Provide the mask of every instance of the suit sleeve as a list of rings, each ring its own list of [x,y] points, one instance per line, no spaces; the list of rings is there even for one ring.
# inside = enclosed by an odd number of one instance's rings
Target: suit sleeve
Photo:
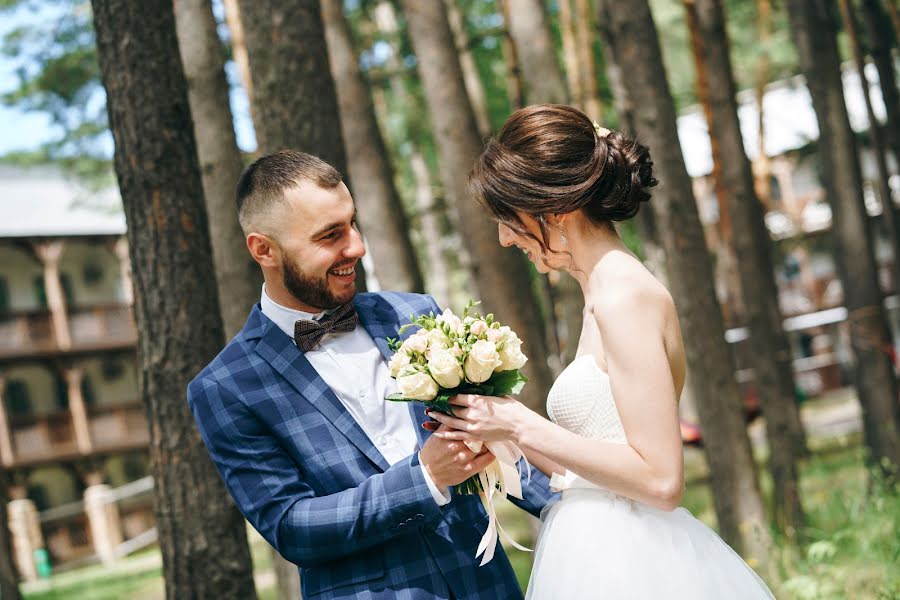
[[[415,527],[435,525],[443,515],[427,486],[417,452],[393,465],[384,472],[371,476],[358,486],[330,495],[317,497],[304,478],[303,465],[297,465],[271,434],[268,428],[238,398],[216,381],[201,379],[191,383],[188,390],[188,401],[205,444],[215,465],[241,512],[271,545],[288,560],[302,567],[308,567],[347,556],[378,545]]]

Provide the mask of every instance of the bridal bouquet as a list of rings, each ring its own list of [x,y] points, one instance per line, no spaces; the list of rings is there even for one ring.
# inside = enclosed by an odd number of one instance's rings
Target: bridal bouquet
[[[391,374],[397,381],[399,392],[388,396],[389,401],[422,401],[432,410],[453,414],[449,399],[458,394],[473,394],[503,396],[519,393],[528,379],[518,370],[528,361],[521,349],[522,342],[514,331],[496,321],[491,313],[485,316],[471,310],[479,303],[470,300],[460,318],[447,308],[439,315],[430,314],[412,318],[410,323],[400,328],[399,333],[417,325],[420,329],[404,341],[387,339],[393,354],[389,364]],[[510,543],[522,550],[529,551],[510,538],[498,523],[493,505],[494,495],[511,495],[522,500],[521,474],[518,464],[524,455],[516,445],[510,442],[488,442],[487,446],[497,459],[482,471],[456,487],[457,492],[463,494],[484,493],[490,519],[487,531],[481,541],[476,556],[484,554],[481,564],[485,564],[492,558],[499,530]],[[475,453],[482,451],[484,442],[466,442],[467,446]]]

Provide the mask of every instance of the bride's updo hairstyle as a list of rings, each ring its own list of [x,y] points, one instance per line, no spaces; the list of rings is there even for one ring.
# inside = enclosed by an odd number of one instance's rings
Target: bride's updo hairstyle
[[[537,240],[544,251],[548,250],[548,232],[544,215],[569,213],[580,210],[597,226],[628,219],[636,215],[642,202],[650,199],[649,188],[657,185],[648,149],[623,133],[599,128],[583,112],[566,105],[543,104],[525,107],[513,113],[495,138],[491,139],[472,169],[469,179],[470,191],[497,220],[520,234],[535,238],[525,227],[517,212],[529,214],[540,224],[543,240]]]

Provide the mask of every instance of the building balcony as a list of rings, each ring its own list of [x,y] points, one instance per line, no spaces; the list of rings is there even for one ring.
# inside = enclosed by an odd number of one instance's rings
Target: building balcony
[[[14,312],[0,315],[0,360],[29,359],[51,356],[62,353],[80,353],[127,348],[136,345],[137,335],[131,306],[126,305],[104,305],[70,309],[67,315],[71,340],[71,348],[61,348],[54,331],[51,313],[47,310]]]
[[[77,444],[74,424],[71,414],[67,409],[41,415],[18,415],[10,418],[10,432],[13,460],[11,467],[21,467],[72,459],[87,455],[115,452],[144,448],[149,445],[149,429],[146,422],[144,407],[139,401],[88,408],[88,429],[90,433],[91,449],[86,453],[80,452]]]

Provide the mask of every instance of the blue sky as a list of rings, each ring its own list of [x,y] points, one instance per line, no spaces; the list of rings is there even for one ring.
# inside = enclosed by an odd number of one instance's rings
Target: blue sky
[[[60,134],[58,129],[54,127],[49,117],[41,113],[30,113],[0,105],[0,155],[19,150],[33,150]],[[256,146],[255,137],[249,115],[249,102],[245,92],[240,86],[236,68],[233,63],[226,66],[226,71],[233,88],[230,100],[235,120],[235,128],[239,146],[246,151],[253,151]],[[8,12],[0,12],[0,38],[16,27],[41,20],[53,18],[58,14],[58,10],[45,4],[38,9],[26,8]],[[16,64],[0,54],[0,95],[17,87]]]

